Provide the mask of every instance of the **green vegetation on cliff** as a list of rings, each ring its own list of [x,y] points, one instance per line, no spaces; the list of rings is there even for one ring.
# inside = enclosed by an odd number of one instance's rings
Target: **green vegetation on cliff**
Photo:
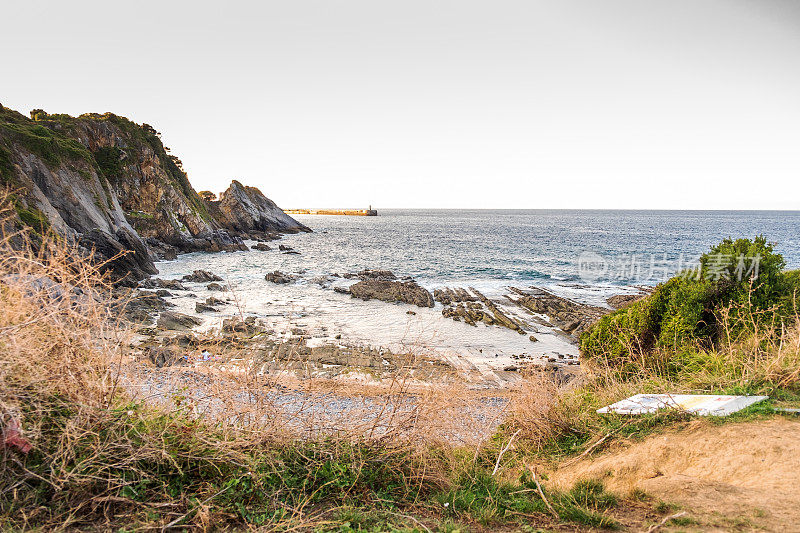
[[[67,162],[78,162],[94,165],[90,152],[78,141],[46,125],[51,124],[62,123],[49,121],[41,123],[31,120],[15,111],[3,108],[0,112],[0,144],[6,153],[0,155],[0,168],[5,176],[6,171],[10,171],[10,151],[13,144],[17,143],[43,160],[46,164],[57,167]],[[42,112],[35,115],[42,120],[51,117]]]
[[[13,165],[11,159],[11,153],[8,148],[0,144],[0,184],[5,185],[12,185],[13,181]]]
[[[125,212],[147,213],[148,217],[138,217],[128,220],[142,236],[168,240],[187,226],[195,233],[215,228],[215,222],[209,213],[206,204],[193,189],[179,159],[169,153],[162,143],[158,131],[146,124],[140,125],[112,113],[88,113],[75,117],[64,114],[51,114],[41,109],[32,110],[29,118],[13,110],[0,107],[0,183],[14,189],[22,200],[34,205],[40,200],[27,193],[32,181],[39,186],[25,160],[27,152],[36,157],[55,175],[60,175],[58,191],[70,191],[72,182],[79,189],[78,178],[89,188],[77,197],[93,196],[96,206],[102,210],[113,209],[115,194]],[[91,182],[96,172],[103,193]],[[156,194],[140,194],[139,188]],[[28,179],[24,179],[21,173],[28,174]]]
[[[186,199],[196,213],[207,222],[211,220],[205,204],[192,187],[179,159],[175,156],[170,154],[160,139],[160,134],[151,126],[147,124],[140,125],[112,113],[99,114],[95,113],[88,113],[80,115],[79,119],[96,121],[101,122],[106,121],[112,123],[126,133],[132,145],[124,150],[116,146],[99,148],[94,154],[100,169],[108,179],[113,181],[114,177],[124,172],[124,166],[131,163],[123,163],[125,156],[130,156],[135,162],[135,154],[140,152],[141,147],[148,146],[156,155],[171,184],[177,188]]]
[[[113,182],[119,178],[123,171],[122,158],[124,154],[120,148],[115,146],[99,147],[93,154],[98,166],[100,173],[107,179]]]
[[[40,211],[36,209],[22,207],[18,202],[15,206],[17,214],[22,222],[36,233],[42,235],[47,232],[50,226],[46,216]]]

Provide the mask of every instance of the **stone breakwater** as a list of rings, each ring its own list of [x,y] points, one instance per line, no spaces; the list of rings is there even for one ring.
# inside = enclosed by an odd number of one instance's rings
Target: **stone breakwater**
[[[378,211],[373,209],[350,210],[322,209],[314,210],[316,209],[288,209],[284,211],[288,214],[317,215],[334,215],[357,216],[378,216]]]

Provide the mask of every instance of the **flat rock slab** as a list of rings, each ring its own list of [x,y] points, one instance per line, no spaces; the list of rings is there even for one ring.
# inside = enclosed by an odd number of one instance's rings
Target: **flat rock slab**
[[[621,401],[597,410],[600,415],[610,413],[635,415],[646,414],[651,414],[663,409],[675,409],[702,416],[726,416],[766,399],[768,396],[703,395],[665,394],[638,394]]]

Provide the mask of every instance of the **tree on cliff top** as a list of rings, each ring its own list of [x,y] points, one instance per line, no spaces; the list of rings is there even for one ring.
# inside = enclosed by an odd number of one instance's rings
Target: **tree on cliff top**
[[[48,112],[47,114],[44,110],[36,108],[30,111],[30,115],[32,120],[37,121],[46,119],[48,116]]]

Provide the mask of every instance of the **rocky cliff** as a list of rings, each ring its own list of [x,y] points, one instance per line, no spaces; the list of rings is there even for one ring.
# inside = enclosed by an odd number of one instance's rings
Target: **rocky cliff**
[[[105,260],[123,251],[129,252],[124,258],[106,266],[114,278],[130,283],[156,272],[153,262],[157,257],[192,251],[214,251],[246,249],[242,238],[272,238],[280,233],[310,230],[287,215],[256,189],[234,182],[218,201],[205,201],[191,186],[179,160],[164,147],[157,131],[146,124],[140,125],[113,114],[85,114],[78,117],[48,114],[41,110],[31,111],[31,118],[0,106],[0,183],[10,190],[18,224],[30,227],[35,234],[51,229]]]
[[[226,191],[220,194],[219,201],[208,195],[206,200],[209,210],[225,229],[238,235],[243,235],[257,240],[274,238],[277,233],[296,233],[302,231],[311,231],[307,227],[299,223],[283,211],[271,200],[263,195],[259,189],[243,185],[235,179]]]

